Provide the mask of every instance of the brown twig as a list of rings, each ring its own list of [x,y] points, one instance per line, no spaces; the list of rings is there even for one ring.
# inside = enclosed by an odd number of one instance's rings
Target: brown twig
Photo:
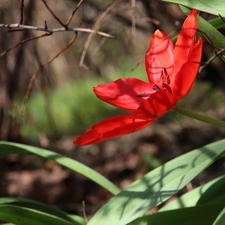
[[[48,33],[65,32],[65,31],[72,32],[79,32],[90,33],[94,35],[95,34],[109,38],[113,38],[115,37],[111,35],[106,33],[91,29],[87,28],[67,28],[63,27],[50,29],[45,27],[41,27],[33,26],[18,24],[0,24],[0,28],[10,29],[8,31],[10,32],[15,31],[32,30],[34,30]]]
[[[22,116],[25,109],[27,103],[30,97],[31,92],[35,81],[38,77],[40,73],[41,72],[43,71],[46,66],[47,66],[60,55],[70,47],[76,39],[77,38],[77,34],[75,32],[75,34],[68,44],[58,52],[58,53],[48,60],[42,65],[41,66],[37,71],[31,78],[29,83],[27,91],[25,96],[23,105],[21,111],[21,116]]]
[[[203,66],[200,67],[199,72],[199,73],[208,65],[218,56],[222,53],[225,52],[225,49],[221,49],[220,51],[215,52],[215,53],[210,59],[205,62]]]
[[[100,27],[100,25],[102,21],[107,15],[116,5],[122,1],[123,0],[117,0],[107,8],[100,16],[95,23],[92,29],[96,31],[97,33]],[[87,51],[88,48],[90,44],[91,40],[94,35],[94,33],[90,33],[85,43],[83,51],[81,57],[79,65],[82,67],[86,68],[85,64],[84,66],[84,61]]]
[[[69,18],[68,19],[65,25],[67,27],[70,23],[74,15],[78,9],[82,4],[84,1],[85,0],[80,0],[76,7],[73,11]]]
[[[47,36],[51,35],[53,33],[47,33],[34,37],[25,39],[13,46],[9,48],[1,53],[0,52],[0,57],[2,57],[8,53],[10,51],[18,47],[23,44],[27,43],[27,42],[31,41]]]
[[[48,5],[46,1],[44,0],[42,0],[42,1],[46,7],[52,15],[58,22],[60,24],[66,29],[67,27],[55,14]]]
[[[131,30],[131,34],[132,42],[135,43],[136,41],[136,19],[135,12],[136,4],[136,0],[131,0],[131,6],[132,12],[131,17],[132,25]]]
[[[23,24],[23,14],[24,4],[24,0],[21,0],[20,3],[20,24]]]

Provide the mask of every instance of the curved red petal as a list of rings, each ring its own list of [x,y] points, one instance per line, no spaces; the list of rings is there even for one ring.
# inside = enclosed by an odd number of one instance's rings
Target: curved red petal
[[[107,119],[93,126],[91,130],[89,130],[84,134],[78,137],[74,142],[74,144],[81,146],[97,143],[111,138],[115,138],[121,136],[131,133],[135,132],[144,128],[154,122],[154,120],[145,118],[137,117],[137,113],[134,117],[133,113],[128,115],[122,116],[118,116]]]
[[[134,113],[134,114],[137,113],[138,115],[143,117],[147,115],[151,118],[153,119],[157,119],[164,115],[165,114],[176,105],[177,101],[176,96],[173,95],[168,92],[163,90],[160,90],[156,93],[155,93],[148,98]]]
[[[190,60],[190,54],[195,43],[195,36],[197,29],[197,23],[196,19],[197,15],[197,11],[193,9],[184,22],[181,30],[178,36],[178,38],[175,46],[174,53],[175,68],[174,69],[175,76],[178,74],[181,68],[186,62]],[[172,83],[173,85],[173,81],[172,79]]]
[[[89,130],[84,134],[80,136],[76,139],[74,143],[81,146],[86,145],[97,143],[111,138],[115,138],[121,136],[138,131],[148,126],[160,117],[164,115],[169,110],[175,106],[176,102],[175,96],[163,90],[159,90],[159,91],[153,94],[146,100],[142,103],[140,107],[131,114],[123,116],[118,116],[107,119],[93,126],[91,130]]]
[[[145,66],[149,82],[155,84],[161,88],[162,86],[162,73],[166,70],[168,77],[172,76],[173,72],[174,62],[174,47],[172,42],[170,39],[167,34],[161,31],[157,30],[153,35],[151,39],[150,40],[150,44],[145,56]]]
[[[125,110],[132,111],[138,108],[143,101],[147,98],[153,93],[157,91],[158,90],[154,90],[154,85],[135,78],[123,78],[107,84],[101,84],[94,88],[94,91],[97,97],[103,101],[117,107]]]
[[[179,100],[184,97],[189,93],[193,86],[195,81],[200,64],[201,57],[202,53],[202,40],[200,37],[198,41],[196,44],[192,49],[190,54],[189,59],[181,68],[179,73],[177,75],[175,80],[175,84],[173,90],[173,92],[176,98]]]

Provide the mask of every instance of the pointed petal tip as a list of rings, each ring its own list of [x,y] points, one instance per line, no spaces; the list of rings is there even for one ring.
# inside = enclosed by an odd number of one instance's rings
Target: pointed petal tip
[[[94,140],[89,139],[91,138],[85,137],[84,139],[84,135],[86,136],[86,134],[82,135],[80,136],[72,143],[75,145],[80,146],[84,146],[97,143],[97,142],[101,142],[100,141]],[[90,129],[89,131],[90,132]],[[88,131],[86,132],[87,133]]]
[[[154,32],[153,36],[155,37],[162,38],[169,35],[166,34],[166,33],[158,29]]]

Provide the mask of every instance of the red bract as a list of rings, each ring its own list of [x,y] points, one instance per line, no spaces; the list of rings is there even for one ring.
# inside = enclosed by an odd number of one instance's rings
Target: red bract
[[[196,10],[193,10],[186,19],[179,34],[175,47],[167,34],[158,30],[154,33],[150,41],[150,44],[145,57],[145,65],[149,83],[143,81],[135,78],[122,78],[108,84],[101,84],[94,88],[94,92],[98,98],[105,102],[117,107],[132,112],[126,115],[113,117],[105,120],[95,125],[84,134],[78,137],[74,143],[78,145],[85,145],[97,143],[108,139],[113,138],[134,132],[144,128],[148,126],[160,117],[167,113],[167,111],[174,107],[178,101],[187,95],[190,91],[194,83],[198,70],[201,57],[202,47],[202,41],[200,37],[195,43],[195,36],[197,28],[197,24],[196,20],[197,14]]]

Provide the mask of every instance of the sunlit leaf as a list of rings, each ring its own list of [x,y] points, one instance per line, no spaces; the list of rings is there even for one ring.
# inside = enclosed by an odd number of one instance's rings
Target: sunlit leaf
[[[165,205],[165,206],[160,209],[160,211],[164,211],[182,208],[188,207],[192,207],[198,205],[208,204],[212,203],[225,202],[225,193],[224,189],[225,185],[225,176],[223,176],[208,182],[208,183],[197,188],[187,193]]]
[[[213,225],[224,225],[225,223],[225,208],[223,208],[223,209],[218,216],[214,222]]]
[[[222,140],[192,151],[177,158],[176,158],[152,171],[133,183],[127,188],[114,197],[97,212],[87,225],[103,225],[106,221],[110,221],[110,224],[124,225],[134,220],[156,206],[165,201],[176,193],[181,189],[201,172],[211,164],[219,157],[222,157],[225,151],[225,140]]]
[[[218,214],[224,206],[224,202],[219,204],[215,204],[205,205],[193,207],[174,210],[165,211],[163,212],[155,213],[151,215],[144,216],[128,224],[131,225],[162,225],[160,224],[167,225],[212,225],[213,222]],[[217,225],[221,225],[223,224],[219,224]]]
[[[84,225],[86,223],[84,219],[78,216],[74,216],[72,217],[64,212],[57,209],[53,208],[41,203],[34,201],[22,198],[8,197],[4,198],[0,198],[0,206],[14,206],[24,208],[32,209],[38,212],[39,215],[42,212],[49,215],[51,217],[56,217],[60,219],[65,220],[74,224]],[[9,221],[13,222],[11,220],[7,220],[9,223]],[[1,213],[0,215],[0,219],[1,219]],[[3,220],[4,218],[4,217],[2,218]]]
[[[0,205],[0,220],[16,224],[17,225],[47,225],[51,224],[58,225],[71,225],[75,224],[77,225],[80,223],[73,223],[56,216],[40,211],[34,209],[17,206],[4,204],[5,205]]]

